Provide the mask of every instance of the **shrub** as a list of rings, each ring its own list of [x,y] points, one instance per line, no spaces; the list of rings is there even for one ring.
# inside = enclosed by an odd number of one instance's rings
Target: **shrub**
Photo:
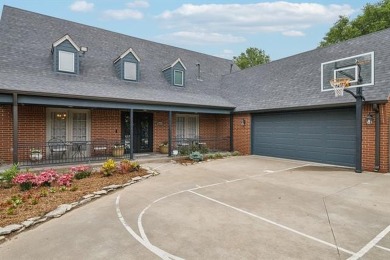
[[[70,172],[74,174],[75,179],[81,179],[89,177],[91,175],[92,171],[91,167],[87,166],[80,165],[80,166],[71,167],[70,170]]]
[[[33,184],[35,184],[36,180],[36,176],[32,173],[25,173],[17,175],[13,179],[13,183],[18,184],[19,184],[22,191],[30,190]]]
[[[116,168],[116,164],[114,160],[113,159],[109,159],[105,162],[104,163],[102,167],[102,171],[104,176],[109,176],[113,175],[114,171],[115,173]]]
[[[11,184],[14,178],[19,172],[18,164],[13,164],[10,168],[5,170],[0,177],[1,177],[0,179],[8,183],[9,184]]]
[[[59,184],[57,185],[64,186],[71,186],[71,183],[74,177],[75,176],[71,173],[67,173],[69,174],[64,174],[59,177],[57,183]]]
[[[132,162],[132,166],[135,171],[138,171],[140,168],[140,164],[137,162]]]
[[[49,186],[57,180],[59,176],[57,172],[55,170],[52,169],[50,170],[45,171],[41,172],[37,177],[36,175],[35,184],[38,186]]]
[[[133,171],[134,171],[133,166],[130,160],[122,160],[120,163],[119,167],[118,168],[119,172],[123,174],[129,173]]]
[[[230,155],[235,156],[239,156],[242,154],[238,151],[235,151]]]
[[[190,159],[194,161],[197,161],[198,162],[203,160],[203,155],[199,152],[192,152],[189,156]]]

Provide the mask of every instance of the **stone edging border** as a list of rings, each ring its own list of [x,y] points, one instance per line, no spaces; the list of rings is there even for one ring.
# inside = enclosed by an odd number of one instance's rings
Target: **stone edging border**
[[[48,221],[53,218],[58,218],[77,207],[81,206],[93,200],[101,197],[108,194],[108,193],[131,185],[141,181],[160,174],[160,173],[154,170],[149,167],[144,167],[140,166],[147,171],[147,175],[134,177],[130,179],[127,183],[120,185],[111,185],[104,187],[99,191],[97,191],[91,194],[84,195],[79,201],[69,204],[64,204],[60,205],[54,210],[42,216],[38,217],[31,218],[19,224],[12,224],[4,227],[0,227],[0,244],[6,241],[8,236],[15,234],[18,234],[31,227]]]

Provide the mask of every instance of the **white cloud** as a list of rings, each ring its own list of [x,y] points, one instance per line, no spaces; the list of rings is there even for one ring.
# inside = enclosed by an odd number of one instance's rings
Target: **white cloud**
[[[208,44],[231,43],[238,43],[246,41],[245,37],[236,36],[229,34],[211,33],[205,32],[178,31],[180,32],[169,33],[171,34],[161,35],[157,38],[165,42],[185,44]]]
[[[286,36],[297,37],[305,36],[305,33],[301,31],[292,30],[288,31],[285,31],[281,33]]]
[[[71,10],[77,12],[85,12],[92,11],[94,7],[94,3],[89,3],[86,1],[75,1],[70,7]]]
[[[213,32],[236,32],[247,33],[270,32],[277,32],[300,31],[312,27],[313,25],[325,23],[332,23],[336,21],[340,15],[350,15],[356,11],[349,5],[344,4],[342,5],[335,4],[325,5],[314,3],[294,3],[279,1],[277,2],[265,2],[253,4],[206,4],[200,5],[188,4],[184,4],[177,9],[165,11],[156,17],[164,22],[167,27],[171,29],[182,30],[182,28],[186,28],[191,31],[203,28]]]
[[[148,8],[150,6],[149,2],[141,0],[137,0],[127,4],[128,7],[131,8]]]
[[[104,15],[109,18],[111,18],[117,20],[135,19],[138,20],[143,18],[144,17],[143,13],[137,10],[127,9],[124,9],[120,10],[108,10],[104,11]]]
[[[233,59],[234,54],[233,50],[227,49],[225,49],[221,52],[223,53],[216,54],[215,56],[227,59]]]

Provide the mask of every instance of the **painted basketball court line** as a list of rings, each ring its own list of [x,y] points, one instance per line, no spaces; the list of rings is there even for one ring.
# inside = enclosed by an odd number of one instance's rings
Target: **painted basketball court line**
[[[275,171],[271,170],[264,170],[264,173],[252,175],[245,178],[241,178],[232,180],[227,180],[220,182],[203,186],[196,185],[195,188],[180,191],[158,198],[141,211],[138,217],[138,227],[140,234],[140,236],[128,225],[121,214],[119,206],[120,196],[117,197],[116,206],[118,217],[128,232],[139,242],[162,259],[173,259],[178,260],[182,258],[171,254],[157,247],[150,242],[146,234],[142,224],[142,219],[147,210],[156,203],[170,197],[185,193],[190,193],[223,206],[252,217],[277,227],[308,239],[338,250],[351,255],[350,260],[359,259],[367,253],[374,247],[387,251],[390,249],[378,245],[376,244],[390,232],[390,225],[381,232],[361,249],[356,253],[349,250],[328,242],[304,233],[271,220],[236,207],[196,192],[198,190],[228,183],[236,182],[264,176],[275,173],[297,169],[303,167],[313,165],[312,163]],[[160,167],[166,166],[168,164],[160,165]]]

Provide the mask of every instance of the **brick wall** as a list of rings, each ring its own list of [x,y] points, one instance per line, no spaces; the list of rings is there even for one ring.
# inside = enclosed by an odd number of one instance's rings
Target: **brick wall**
[[[236,151],[238,151],[243,154],[251,154],[251,118],[250,114],[235,114],[233,120],[233,133],[234,139],[233,144],[235,152]],[[246,120],[245,121],[245,125],[241,125],[242,119]]]
[[[30,149],[34,147],[42,150],[43,154],[46,152],[44,148],[46,140],[46,111],[45,107],[41,106],[19,106],[18,110],[19,114],[19,120],[18,124],[19,130],[19,148],[18,157],[19,161],[28,160],[30,155]]]
[[[104,139],[110,142],[117,142],[121,140],[121,114],[120,110],[102,110],[99,109],[95,110],[91,110],[91,140],[93,141],[99,139]]]
[[[159,145],[164,142],[168,142],[168,125],[169,127],[168,120],[168,112],[154,112],[153,115],[153,151],[158,153],[159,149]],[[174,116],[172,119],[173,123],[174,121]],[[172,130],[175,130],[174,126]],[[174,135],[171,136],[174,137]]]
[[[374,171],[375,165],[375,119],[372,125],[366,125],[366,118],[370,111],[374,118],[375,118],[375,113],[373,109],[372,105],[366,105],[363,109],[363,118],[362,141],[362,166],[363,170],[368,171]],[[379,110],[381,123],[380,132],[380,172],[389,172],[389,127],[390,107],[389,102],[385,104],[379,105]]]
[[[9,162],[8,163],[12,161],[12,126],[12,106],[8,105],[0,105],[0,164],[5,162]]]

